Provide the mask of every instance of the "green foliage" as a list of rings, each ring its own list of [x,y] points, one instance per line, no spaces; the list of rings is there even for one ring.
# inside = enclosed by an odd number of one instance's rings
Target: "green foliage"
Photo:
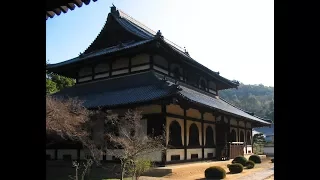
[[[249,160],[248,160],[245,165],[247,169],[251,169],[254,168],[255,164],[253,161]]]
[[[131,177],[136,177],[137,180],[143,173],[148,171],[152,166],[152,164],[150,160],[146,159],[139,159],[135,161],[134,161],[131,166],[128,166],[128,172],[133,176]]]
[[[75,84],[75,80],[67,77],[62,76],[57,74],[51,73],[47,71],[46,74],[46,92],[47,94],[51,94],[59,91],[65,88],[73,86]]]
[[[219,91],[219,95],[220,97],[242,109],[252,112],[256,115],[262,117],[269,119],[274,120],[274,89],[275,88],[262,85],[245,85],[241,83],[238,89],[230,89]]]
[[[234,158],[232,162],[232,164],[237,163],[241,164],[241,165],[245,166],[245,164],[248,160],[243,156],[238,156]]]
[[[221,167],[217,166],[213,166],[208,168],[205,170],[205,177],[208,179],[224,179],[226,176],[226,171]]]
[[[233,173],[241,173],[243,170],[243,165],[239,163],[235,163],[233,164],[228,164],[227,166],[230,172]]]
[[[253,143],[260,144],[265,144],[266,142],[264,135],[261,133],[257,133],[259,134],[255,134],[253,137]]]
[[[251,155],[249,158],[249,160],[253,161],[255,163],[261,163],[261,159],[260,156],[256,155]]]

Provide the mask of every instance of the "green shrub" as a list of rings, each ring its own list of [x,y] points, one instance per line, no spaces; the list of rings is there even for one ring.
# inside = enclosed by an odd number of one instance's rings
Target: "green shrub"
[[[232,162],[232,164],[236,163],[240,163],[241,165],[245,166],[245,164],[248,160],[244,157],[242,156],[238,156],[234,158]]]
[[[213,166],[208,168],[205,170],[205,177],[208,179],[224,179],[226,176],[226,171],[221,167],[217,166]]]
[[[274,158],[273,159],[272,157],[271,162],[274,163]]]
[[[241,173],[243,170],[243,165],[239,163],[235,163],[233,164],[228,164],[227,166],[230,172],[233,173]]]
[[[137,159],[133,164],[129,165],[128,165],[127,169],[128,167],[128,171],[132,176],[133,177],[137,177],[137,178],[141,176],[144,172],[146,172],[152,168],[152,164],[150,160],[146,159]]]
[[[252,155],[249,157],[249,161],[250,160],[257,164],[257,163],[261,163],[261,160],[260,156],[256,155]]]
[[[253,161],[249,160],[250,161],[247,161],[245,165],[247,169],[251,169],[254,168],[255,164]]]

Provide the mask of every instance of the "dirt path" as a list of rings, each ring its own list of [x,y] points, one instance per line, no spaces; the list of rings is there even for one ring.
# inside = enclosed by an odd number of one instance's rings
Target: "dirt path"
[[[166,180],[170,179],[171,180],[203,180],[205,179],[204,174],[205,169],[211,166],[219,166],[223,167],[226,171],[226,172],[230,172],[229,171],[226,165],[231,163],[231,161],[226,161],[222,162],[207,162],[195,163],[187,165],[177,166],[171,166],[173,172],[170,174],[166,176],[160,178],[150,177],[141,177],[141,180],[162,180],[160,179]],[[255,174],[254,176],[262,171],[268,170],[269,169],[273,167],[273,163],[271,163],[269,158],[263,160],[261,164],[256,164],[255,168],[253,169],[244,169],[242,173],[236,174],[231,174],[227,173],[227,175],[226,180],[235,180],[244,177],[251,177],[248,175]],[[271,173],[261,179],[263,179],[273,174]]]

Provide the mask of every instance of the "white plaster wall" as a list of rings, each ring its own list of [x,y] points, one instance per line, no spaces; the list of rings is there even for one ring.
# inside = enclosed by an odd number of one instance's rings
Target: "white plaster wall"
[[[184,116],[184,111],[179,105],[175,104],[169,104],[171,105],[167,105],[166,108],[167,113],[169,113],[179,115]]]
[[[213,153],[213,157],[217,156],[216,155],[216,149],[214,148],[204,148],[204,158],[208,158],[207,154],[208,156],[208,153]]]
[[[129,69],[122,69],[124,70],[120,70],[114,71],[113,70],[112,75],[117,75],[127,73],[129,72]]]
[[[116,69],[128,67],[129,65],[129,58],[122,58],[115,60],[112,64],[112,69]]]
[[[201,113],[196,109],[191,108],[187,110],[186,113],[187,116],[190,117],[198,119],[201,119]]]
[[[146,63],[148,63],[150,58],[149,59],[150,55],[148,54],[139,54],[137,55],[132,58],[131,59],[131,65],[136,65]]]
[[[233,125],[237,126],[238,125],[236,119],[232,118],[230,120],[230,124]]]
[[[109,63],[104,62],[102,63],[101,63],[95,66],[94,72],[97,73],[102,72],[109,71]]]
[[[53,149],[47,149],[46,152],[46,154],[51,156],[51,159],[54,159],[55,157],[55,150]]]
[[[82,82],[92,80],[92,76],[87,77],[79,78],[78,77],[78,82]]]
[[[77,159],[77,150],[75,149],[58,149],[57,156],[58,154],[58,160],[62,160],[63,159],[63,155],[71,155],[71,156],[73,160],[76,159]]]
[[[251,123],[249,122],[246,123],[246,128],[251,128]]]
[[[116,155],[120,155],[124,152],[123,151],[122,149],[115,149],[111,150],[113,149],[108,149],[107,152],[106,156],[106,160],[112,160],[112,157],[115,153]]]
[[[253,153],[253,150],[251,145],[247,145],[247,151],[246,153],[244,148],[244,150],[245,154],[249,154]]]
[[[96,75],[95,74],[94,79],[97,79],[107,77],[109,76],[109,73],[104,73],[102,74]]]
[[[243,121],[239,121],[239,126],[241,127],[245,127],[245,122]]]
[[[215,116],[212,115],[212,113],[206,113],[208,112],[204,113],[203,117],[205,121],[206,120],[211,121],[215,121]]]
[[[155,55],[153,58],[154,63],[157,64],[158,64],[166,68],[168,67],[168,62],[165,58],[161,57],[163,56]]]
[[[201,159],[202,157],[202,149],[200,148],[196,148],[198,149],[187,149],[187,159],[191,159],[191,154],[198,154],[198,159]]]
[[[184,149],[167,149],[166,154],[166,159],[167,161],[171,161],[171,155],[180,155],[180,160],[184,160]]]
[[[132,67],[131,70],[132,72],[137,71],[148,69],[150,68],[150,65],[148,64],[146,65],[136,67]]]
[[[139,112],[140,110],[141,112],[141,114],[145,114],[156,113],[161,113],[161,105],[149,105],[147,106],[141,106],[137,108]]]
[[[228,119],[225,115],[224,117],[224,122],[227,123],[228,123]]]
[[[264,149],[263,150],[265,155],[274,155],[274,147],[264,147]]]
[[[161,72],[165,74],[168,74],[168,71],[162,68],[155,65],[154,64],[153,69],[154,69]]]
[[[149,160],[158,162],[162,161],[162,152],[160,151],[156,151],[158,152],[154,152],[144,155],[140,156],[143,158],[149,159]]]

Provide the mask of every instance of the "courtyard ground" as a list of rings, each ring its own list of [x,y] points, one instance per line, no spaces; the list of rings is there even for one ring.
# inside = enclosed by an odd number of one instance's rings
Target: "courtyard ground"
[[[139,179],[144,180],[199,180],[205,180],[204,173],[205,169],[211,166],[220,166],[224,168],[226,170],[227,174],[226,180],[246,179],[250,180],[262,180],[269,176],[273,174],[273,162],[272,164],[270,158],[265,158],[267,159],[262,159],[262,163],[260,164],[256,164],[255,168],[251,169],[244,169],[242,173],[236,174],[230,174],[226,164],[231,164],[231,160],[220,162],[222,161],[216,162],[207,162],[193,163],[186,165],[178,165],[170,166],[172,169],[172,173],[162,177],[155,177],[143,176]]]

